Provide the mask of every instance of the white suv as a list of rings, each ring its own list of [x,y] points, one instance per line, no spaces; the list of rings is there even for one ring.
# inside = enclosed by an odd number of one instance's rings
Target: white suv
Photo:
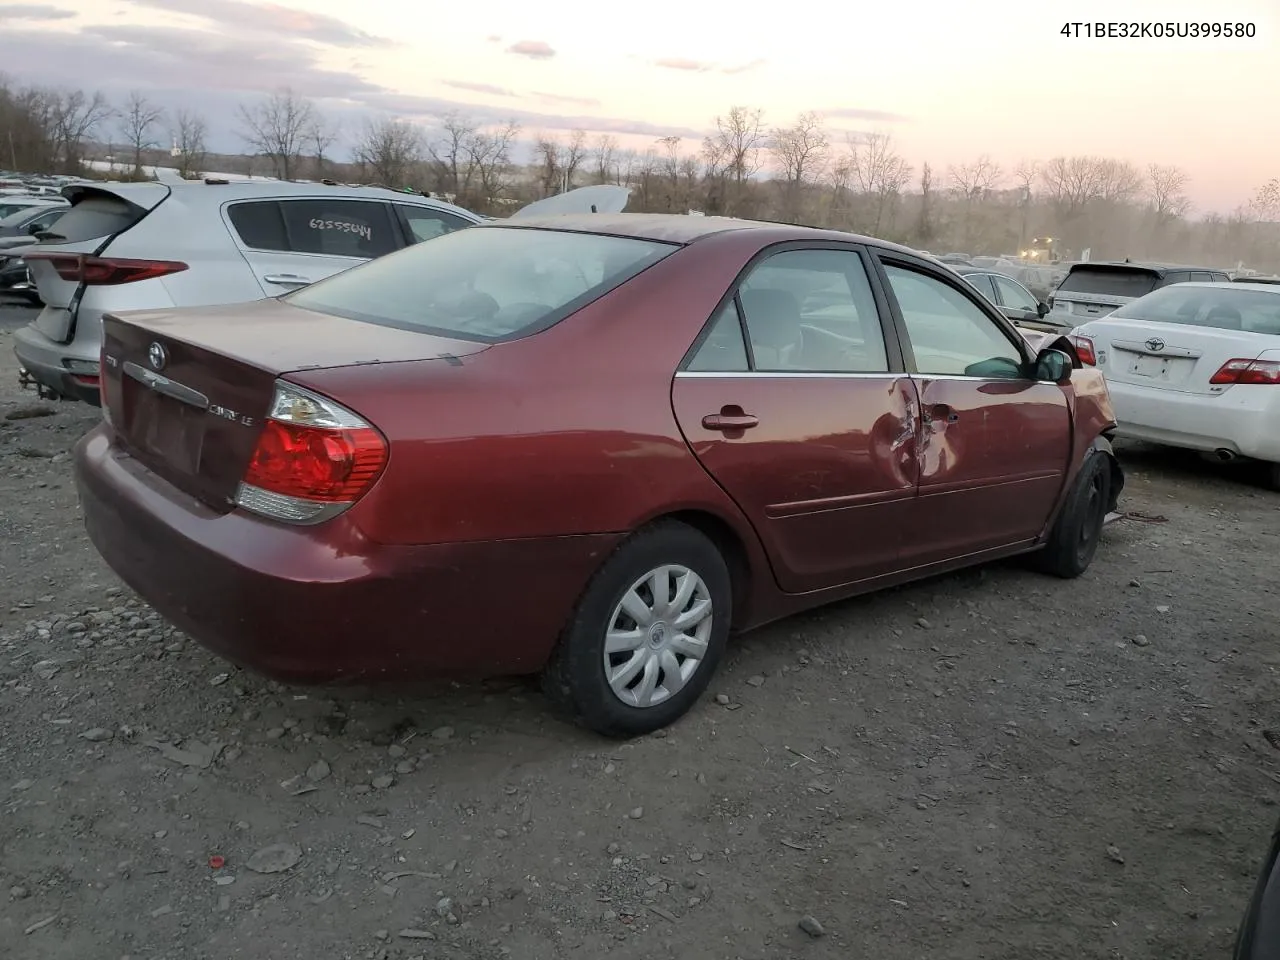
[[[480,222],[483,218],[467,210],[426,197],[379,188],[271,181],[208,180],[171,183],[111,183],[69,186],[62,191],[72,206],[39,244],[23,249],[32,280],[46,306],[34,322],[15,335],[22,382],[47,395],[97,403],[102,314],[129,310],[220,305],[277,296],[402,247]]]

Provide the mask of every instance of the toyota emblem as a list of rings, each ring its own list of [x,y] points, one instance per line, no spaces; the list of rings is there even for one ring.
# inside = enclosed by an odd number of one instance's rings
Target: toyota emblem
[[[166,366],[168,359],[168,355],[166,350],[163,345],[158,342],[154,342],[150,344],[148,352],[148,358],[151,365],[157,371],[161,370]]]
[[[1152,338],[1145,341],[1145,345],[1153,352],[1157,352],[1162,350],[1166,347],[1166,343],[1162,339],[1156,338]]]

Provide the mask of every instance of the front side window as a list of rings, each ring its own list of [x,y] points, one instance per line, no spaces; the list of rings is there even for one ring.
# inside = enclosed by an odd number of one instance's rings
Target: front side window
[[[1013,280],[999,276],[993,276],[993,280],[999,291],[1003,304],[1011,308],[1035,313],[1038,309],[1038,303],[1025,288]]]
[[[941,376],[969,376],[1000,379],[1024,379],[1022,355],[997,324],[971,300],[949,285],[920,272],[886,264],[885,269],[892,291],[898,303],[915,358],[917,371],[922,374]]]
[[[459,230],[342,272],[284,297],[297,307],[365,322],[484,342],[498,342],[519,338],[549,327],[679,249],[678,245],[648,240],[552,230],[497,226]]]
[[[422,242],[471,225],[470,222],[446,212],[422,206],[406,204],[395,204],[407,228],[410,243]]]

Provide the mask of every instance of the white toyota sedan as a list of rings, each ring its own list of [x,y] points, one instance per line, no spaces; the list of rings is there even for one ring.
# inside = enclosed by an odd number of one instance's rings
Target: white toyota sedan
[[[1072,331],[1071,336],[1083,363],[1097,366],[1106,378],[1118,423],[1118,436],[1213,454],[1223,461],[1246,458],[1267,463],[1272,487],[1280,490],[1280,285],[1188,282],[1160,288]]]

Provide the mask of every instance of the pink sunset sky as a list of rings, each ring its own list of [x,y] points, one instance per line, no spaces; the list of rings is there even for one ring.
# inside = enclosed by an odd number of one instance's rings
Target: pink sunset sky
[[[744,6],[664,0],[618,6],[564,0],[554,5],[502,0],[473,4],[411,4],[396,0],[272,2],[237,0],[0,0],[0,69],[18,81],[101,89],[113,97],[135,88],[167,106],[187,105],[208,115],[214,148],[236,149],[234,104],[287,84],[339,119],[351,138],[362,114],[404,117],[428,123],[450,108],[493,120],[514,116],[528,133],[576,129],[614,133],[634,148],[671,133],[697,141],[732,104],[761,107],[769,123],[786,124],[803,111],[823,112],[832,131],[887,131],[910,162],[942,168],[988,154],[1010,168],[1021,160],[1085,153],[1183,167],[1198,211],[1229,211],[1280,171],[1280,130],[1274,121],[1280,5],[1274,0],[1217,0],[1213,3],[1139,0],[987,0],[981,4],[830,2]],[[1207,21],[1256,24],[1255,39],[1071,39],[1059,34],[1065,22],[1104,21]]]

